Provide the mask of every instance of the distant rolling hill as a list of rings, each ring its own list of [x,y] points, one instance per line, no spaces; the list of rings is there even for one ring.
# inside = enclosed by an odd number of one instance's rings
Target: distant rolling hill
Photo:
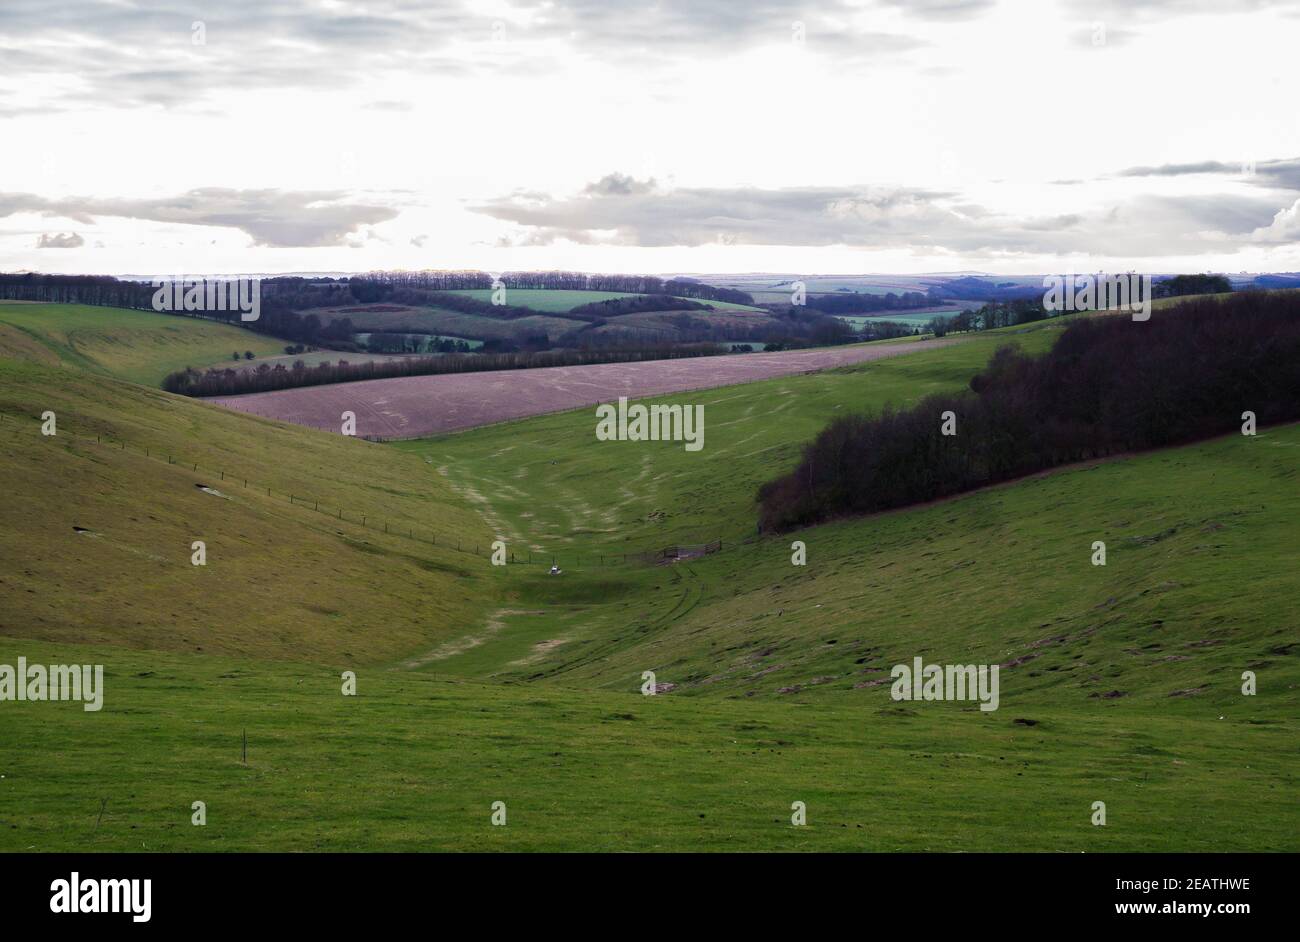
[[[15,356],[74,367],[156,387],[169,372],[191,366],[199,368],[232,358],[232,353],[251,351],[257,356],[282,355],[285,342],[233,326],[194,318],[144,311],[82,305],[0,302],[0,356]]]

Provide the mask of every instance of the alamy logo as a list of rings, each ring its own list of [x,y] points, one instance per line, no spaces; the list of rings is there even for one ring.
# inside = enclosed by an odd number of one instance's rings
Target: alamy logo
[[[52,893],[49,910],[54,913],[130,913],[134,922],[145,923],[151,919],[151,879],[81,879],[78,871],[72,871],[70,879],[55,879],[50,886]]]
[[[160,312],[185,312],[240,311],[242,321],[249,322],[260,319],[261,290],[259,278],[198,278],[176,277],[167,279],[159,278],[153,281],[155,291],[152,301],[153,310]]]
[[[704,443],[704,406],[658,405],[647,406],[640,404],[629,406],[627,397],[619,397],[617,409],[613,404],[601,404],[597,409],[596,438],[601,441],[685,441],[685,451],[692,452],[702,450]]]
[[[890,675],[895,680],[891,688],[891,696],[894,701],[979,700],[981,712],[991,712],[997,710],[999,702],[999,665],[923,665],[922,658],[915,657],[912,665],[900,664],[893,667]]]
[[[1052,275],[1043,277],[1043,286],[1046,290],[1043,299],[1043,309],[1056,312],[1091,311],[1116,311],[1131,312],[1133,321],[1145,321],[1150,318],[1152,297],[1152,276],[1134,274],[1106,275],[1101,273],[1094,275]]]
[[[18,657],[16,666],[0,663],[0,701],[83,700],[83,711],[97,713],[103,706],[103,665],[28,665],[25,657]]]

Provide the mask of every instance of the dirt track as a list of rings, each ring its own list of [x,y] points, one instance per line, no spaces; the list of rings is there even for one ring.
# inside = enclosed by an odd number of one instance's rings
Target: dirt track
[[[744,354],[657,361],[407,377],[314,386],[206,400],[226,407],[297,424],[339,432],[344,410],[357,414],[356,435],[386,438],[419,437],[616,400],[620,396],[635,398],[736,384],[885,358],[944,345],[954,341],[931,340],[891,344],[861,345],[786,352]]]

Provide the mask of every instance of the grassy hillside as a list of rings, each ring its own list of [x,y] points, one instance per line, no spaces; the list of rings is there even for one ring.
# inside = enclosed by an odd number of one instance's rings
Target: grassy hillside
[[[595,441],[593,410],[547,416],[437,439],[382,446],[301,430],[51,364],[0,360],[0,486],[10,498],[0,537],[0,662],[103,663],[107,680],[102,713],[67,704],[0,704],[0,850],[485,850],[1292,850],[1297,846],[1299,632],[1295,612],[1300,425],[1064,470],[914,509],[764,538],[751,532],[756,484],[793,465],[802,444],[835,415],[961,386],[1008,338],[1044,350],[1062,326],[1045,322],[864,366],[670,398],[706,404],[706,448]],[[287,491],[480,541],[503,532],[517,552],[533,544],[568,552],[560,577],[546,575],[547,557],[493,571],[482,561],[288,503]],[[889,668],[921,655],[928,663],[1002,664],[1000,710],[987,714],[967,703],[891,701]],[[725,552],[663,565],[601,565],[600,554],[721,533]],[[97,435],[184,456],[201,470],[86,440]],[[37,415],[57,411],[61,436],[42,439]],[[190,540],[208,540],[208,567],[189,566]],[[341,696],[340,671],[358,670],[358,696]],[[808,826],[790,827],[790,803],[807,802]],[[507,802],[508,826],[490,826],[491,802]],[[194,800],[208,803],[207,827],[188,824]],[[1258,696],[1241,695],[1241,671],[1258,673]],[[1090,826],[1091,803],[1107,802],[1108,826]],[[807,566],[790,565],[791,540],[807,543]],[[645,670],[665,688],[654,698],[639,694]],[[1092,541],[1107,542],[1107,566],[1091,566]]]
[[[270,422],[78,370],[0,359],[0,491],[6,495],[5,525],[0,532],[0,635],[283,658],[345,657],[367,663],[389,660],[434,643],[480,615],[486,560],[403,539],[361,525],[361,515],[469,541],[489,538],[482,523],[433,468],[418,459],[369,443]],[[335,519],[288,499],[293,493],[347,513]],[[58,436],[42,436],[40,415],[48,409],[57,415]],[[207,567],[191,566],[191,542],[207,543]],[[220,497],[198,489],[200,483],[218,490]]]
[[[505,629],[464,655],[433,666],[474,676],[559,680],[570,685],[636,689],[643,669],[678,687],[672,694],[843,701],[877,709],[888,707],[888,668],[918,655],[938,663],[1004,663],[1002,712],[1055,706],[1093,713],[1138,704],[1156,716],[1187,709],[1200,715],[1295,716],[1300,675],[1300,629],[1292,602],[1300,553],[1293,532],[1300,510],[1296,455],[1300,453],[1300,425],[1062,471],[919,508],[754,540],[707,557],[649,568],[582,566],[560,579],[515,576],[513,608],[531,613],[508,617]],[[1262,678],[1259,697],[1240,696],[1240,674],[1250,668]],[[807,566],[791,565],[791,542],[806,543]],[[1107,566],[1091,565],[1092,543],[1107,543]]]
[[[74,367],[156,388],[168,373],[187,366],[202,367],[230,358],[233,352],[251,351],[258,357],[283,353],[284,342],[230,325],[151,312],[79,305],[0,303],[0,357],[12,357]]]

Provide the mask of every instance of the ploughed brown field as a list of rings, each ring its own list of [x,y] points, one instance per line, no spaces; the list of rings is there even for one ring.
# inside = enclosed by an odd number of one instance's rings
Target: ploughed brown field
[[[207,401],[245,412],[339,433],[343,411],[355,412],[357,436],[400,438],[425,436],[612,401],[623,395],[631,399],[736,384],[891,357],[953,342],[932,340],[912,342],[857,345],[782,352],[741,354],[671,360],[391,378],[313,386],[228,397],[214,397]]]

